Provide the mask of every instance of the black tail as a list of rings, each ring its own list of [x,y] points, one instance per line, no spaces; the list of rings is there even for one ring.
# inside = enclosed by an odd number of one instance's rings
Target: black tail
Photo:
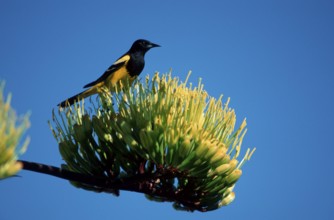
[[[85,93],[83,92],[81,93],[79,93],[65,100],[58,104],[58,106],[63,108],[68,107],[74,104],[74,103],[79,101],[85,97],[81,97],[82,93]]]
[[[78,102],[83,99],[87,97],[97,93],[98,89],[94,87],[92,87],[88,89],[69,98],[65,100],[58,104],[58,106],[63,108],[68,107],[72,105],[76,102]]]

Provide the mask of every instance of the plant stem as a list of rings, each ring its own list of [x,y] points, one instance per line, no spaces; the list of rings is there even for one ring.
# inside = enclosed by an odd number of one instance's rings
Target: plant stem
[[[48,165],[32,162],[21,160],[17,160],[23,164],[23,169],[31,171],[45,174],[64,179],[71,181],[78,182],[92,186],[97,187],[101,189],[101,191],[108,192],[122,190],[135,192],[147,194],[152,196],[156,196],[160,197],[164,201],[177,202],[185,205],[188,207],[192,207],[188,210],[191,211],[195,210],[204,211],[202,210],[190,201],[185,201],[182,195],[178,192],[171,190],[165,190],[156,186],[157,183],[164,179],[171,179],[175,178],[181,174],[171,170],[159,170],[154,173],[147,173],[139,174],[129,177],[119,178],[110,180],[110,178],[106,177],[102,177],[92,176],[85,174],[78,173],[74,172],[64,169]]]

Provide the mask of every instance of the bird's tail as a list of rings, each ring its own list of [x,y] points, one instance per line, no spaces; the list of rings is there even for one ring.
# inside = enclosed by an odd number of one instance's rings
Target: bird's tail
[[[76,102],[78,102],[83,99],[96,93],[97,93],[96,88],[94,87],[92,87],[88,89],[69,98],[65,100],[58,104],[59,107],[64,108],[72,105]]]

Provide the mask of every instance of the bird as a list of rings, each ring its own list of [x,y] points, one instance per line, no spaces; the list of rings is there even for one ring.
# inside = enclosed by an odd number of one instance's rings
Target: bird
[[[160,45],[151,42],[143,39],[139,39],[134,42],[129,50],[112,64],[98,79],[90,83],[86,84],[83,88],[87,88],[82,92],[77,94],[59,103],[58,105],[60,108],[64,108],[70,106],[79,101],[92,95],[96,94],[100,92],[102,87],[106,87],[112,91],[112,89],[120,80],[124,80],[128,79],[131,84],[135,78],[140,75],[145,65],[144,57],[147,51],[155,47],[160,47]]]

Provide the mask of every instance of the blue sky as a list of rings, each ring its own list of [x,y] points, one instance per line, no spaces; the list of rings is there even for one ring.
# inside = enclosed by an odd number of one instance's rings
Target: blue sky
[[[210,96],[218,97],[222,94],[231,98],[230,106],[236,110],[239,124],[246,116],[249,129],[243,143],[243,149],[256,146],[257,150],[251,161],[243,167],[243,175],[235,187],[236,199],[231,205],[209,213],[191,213],[175,211],[169,203],[157,203],[146,200],[142,194],[122,192],[118,198],[105,194],[98,194],[74,188],[67,181],[27,171],[20,172],[21,178],[13,178],[0,182],[0,219],[132,219],[276,219],[333,219],[334,175],[332,168],[333,143],[331,139],[334,121],[334,78],[334,5],[333,1],[316,0],[210,1],[95,1],[29,1],[1,0],[0,5],[0,79],[6,80],[6,92],[13,92],[12,104],[19,114],[31,111],[31,127],[28,131],[31,141],[27,152],[22,159],[58,166],[62,163],[57,144],[48,128],[47,121],[51,119],[51,111],[63,99],[80,91],[84,85],[100,76],[108,66],[129,48],[133,41],[139,38],[145,38],[163,46],[150,50],[146,56],[146,65],[141,77],[156,71],[164,73],[173,68],[173,75],[185,79],[188,71],[192,70],[191,81],[196,82],[201,77]]]

